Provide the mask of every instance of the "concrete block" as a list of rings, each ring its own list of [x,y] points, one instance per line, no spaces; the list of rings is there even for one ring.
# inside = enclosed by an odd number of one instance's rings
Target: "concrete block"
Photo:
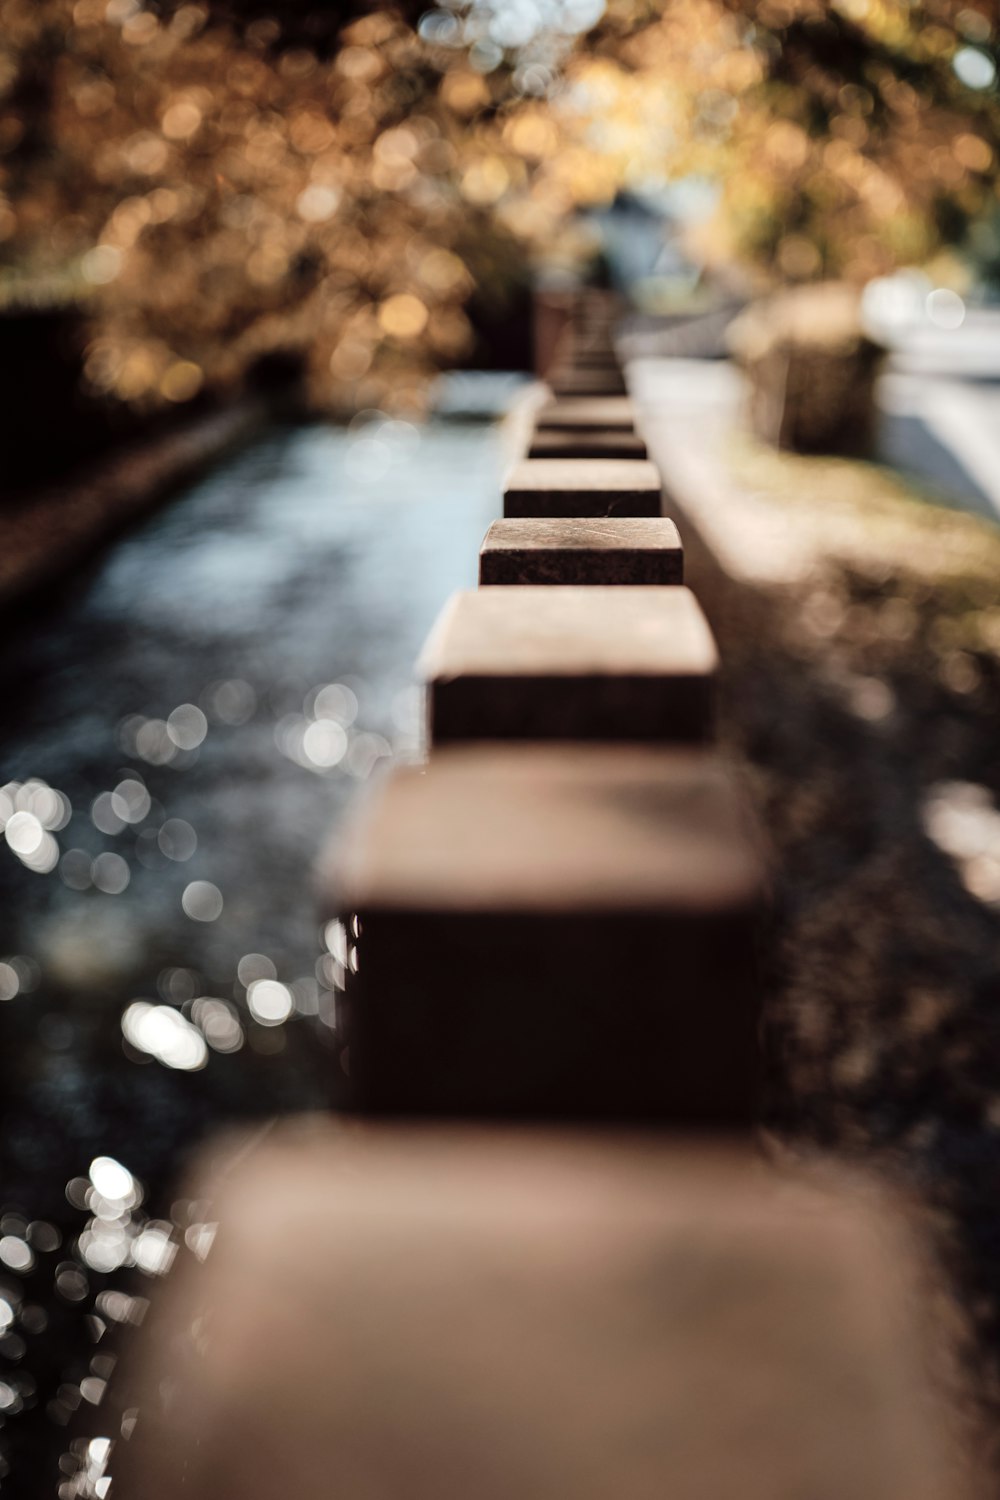
[[[561,363],[564,368],[614,370],[620,371],[622,367],[613,343],[606,335],[596,334],[583,340],[579,339],[570,341],[562,352],[564,357]],[[555,365],[559,368],[560,361]]]
[[[583,372],[588,375],[599,374],[610,377],[615,380],[623,376],[621,363],[613,352],[598,349],[590,350],[577,349],[561,364],[556,364],[556,376],[566,372],[576,373]]]
[[[211,1159],[184,1185],[184,1197],[219,1223],[215,1244],[203,1266],[184,1251],[139,1334],[138,1425],[113,1454],[114,1492],[127,1500],[318,1500],[512,1500],[982,1500],[987,1491],[954,1436],[950,1338],[933,1320],[916,1224],[854,1177],[778,1175],[739,1151],[652,1139],[386,1127],[350,1131],[341,1123],[309,1118],[281,1126],[234,1161],[224,1179]]]
[[[530,518],[498,520],[491,525],[480,551],[479,581],[481,585],[670,585],[683,583],[683,552],[676,526],[667,518],[618,518],[593,520],[577,517],[565,519]]]
[[[613,396],[609,397],[583,397],[554,400],[541,407],[537,413],[536,426],[539,431],[557,431],[576,433],[581,430],[594,429],[606,432],[633,432],[635,428],[635,409],[630,397]]]
[[[625,459],[540,459],[522,461],[512,468],[506,481],[503,498],[504,517],[660,517],[662,509],[662,490],[659,472],[652,463]]]
[[[584,369],[564,366],[559,366],[546,372],[547,382],[557,396],[610,396],[627,394],[627,385],[621,372],[615,368]]]
[[[754,939],[766,891],[755,827],[728,770],[712,752],[635,746],[481,744],[435,750],[425,768],[401,767],[381,783],[324,863],[322,909],[358,932],[341,1013],[349,1043],[353,1104],[374,1113],[726,1124],[748,1124],[757,1104],[759,998]]]
[[[646,460],[649,455],[644,440],[635,432],[610,429],[584,428],[576,430],[537,429],[529,441],[526,458],[531,459],[599,459]]]
[[[444,609],[422,653],[418,669],[427,686],[430,743],[469,739],[703,741],[711,736],[717,654],[711,631],[691,591],[684,587],[531,587],[488,588],[457,593]]]

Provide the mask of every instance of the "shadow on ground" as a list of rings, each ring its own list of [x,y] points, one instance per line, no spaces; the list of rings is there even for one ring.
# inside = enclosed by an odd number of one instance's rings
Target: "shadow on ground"
[[[877,1168],[928,1208],[936,1247],[968,1327],[967,1368],[975,1406],[995,1454],[1000,1427],[1000,1207],[996,1189],[1000,1142],[1000,910],[967,890],[958,866],[925,832],[928,805],[940,789],[961,781],[1000,793],[1000,758],[996,753],[996,705],[1000,699],[1000,667],[990,651],[941,651],[954,601],[903,571],[871,577],[833,561],[801,588],[765,591],[734,585],[719,571],[688,523],[684,530],[689,577],[717,631],[724,668],[723,737],[745,764],[774,855],[774,924],[768,951],[766,1123],[779,1142],[793,1151],[821,1148]]]

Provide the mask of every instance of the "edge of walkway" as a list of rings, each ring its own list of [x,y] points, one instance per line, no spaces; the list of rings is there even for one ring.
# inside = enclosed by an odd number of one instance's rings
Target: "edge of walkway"
[[[119,451],[83,474],[49,487],[0,512],[0,613],[37,595],[94,554],[116,534],[128,528],[184,484],[253,434],[269,417],[264,403],[247,401],[233,407],[198,418],[176,430]]]

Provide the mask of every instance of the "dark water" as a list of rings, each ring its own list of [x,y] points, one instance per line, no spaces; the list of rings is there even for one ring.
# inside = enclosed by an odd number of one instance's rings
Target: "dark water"
[[[0,1029],[5,1067],[0,1286],[0,1469],[3,1494],[101,1495],[100,1463],[83,1463],[85,1439],[103,1434],[102,1392],[131,1306],[119,1288],[134,1293],[169,1263],[170,1187],[186,1154],[210,1130],[227,1121],[335,1103],[340,1072],[335,1011],[336,960],[315,915],[314,857],[345,807],[380,760],[414,752],[419,716],[412,661],[440,605],[453,588],[474,585],[478,542],[496,509],[501,452],[495,428],[371,423],[353,433],[317,428],[273,433],[197,484],[117,548],[90,576],[8,627],[0,676],[0,818]]]

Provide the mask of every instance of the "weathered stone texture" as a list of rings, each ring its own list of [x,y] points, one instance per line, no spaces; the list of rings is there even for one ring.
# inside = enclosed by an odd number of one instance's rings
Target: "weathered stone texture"
[[[574,517],[565,519],[532,518],[498,520],[491,525],[480,551],[479,585],[667,585],[683,583],[683,552],[676,526],[667,518],[629,518],[591,519]]]
[[[505,483],[503,501],[504,517],[621,516],[657,517],[662,512],[662,486],[658,471],[652,463],[643,460],[585,459],[539,459],[522,461],[512,468]]]

